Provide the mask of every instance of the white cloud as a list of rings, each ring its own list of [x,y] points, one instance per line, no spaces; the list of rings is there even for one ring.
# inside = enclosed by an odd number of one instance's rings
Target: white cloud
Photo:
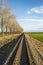
[[[43,19],[29,19],[25,18],[27,19],[23,18],[25,19],[18,19],[19,24],[23,27],[24,31],[37,31],[35,32],[39,31],[42,32],[43,30]]]
[[[38,19],[26,18],[22,19],[24,18],[20,19],[16,19],[19,21],[23,21],[25,22],[29,21],[27,22],[32,22],[32,23],[36,21],[37,22],[42,22],[43,24],[43,19]]]
[[[27,10],[27,14],[35,13],[39,14],[43,14],[43,6],[41,6],[39,7],[31,8],[28,12]]]

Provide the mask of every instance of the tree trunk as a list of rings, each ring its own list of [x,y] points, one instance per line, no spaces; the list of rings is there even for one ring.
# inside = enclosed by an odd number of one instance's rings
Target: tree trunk
[[[6,27],[6,34],[7,32],[7,25]]]
[[[3,33],[3,17],[1,20],[1,33]]]

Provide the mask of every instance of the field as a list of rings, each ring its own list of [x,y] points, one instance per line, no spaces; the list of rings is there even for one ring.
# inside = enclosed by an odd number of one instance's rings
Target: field
[[[9,42],[14,39],[16,39],[19,34],[2,34],[4,35],[0,34],[0,48]]]
[[[43,42],[43,33],[27,33],[27,34],[40,41]]]
[[[41,35],[43,35],[43,33],[26,33],[26,34],[4,34],[4,35],[0,35],[0,47],[1,47],[0,52],[2,53],[0,54],[1,60],[0,61],[2,64],[5,65],[6,62],[6,65],[9,64],[9,65],[12,64],[12,65],[17,65],[18,64],[18,65],[25,65],[26,64],[26,65],[43,65],[43,43],[37,40],[37,39],[40,39],[38,38],[40,36],[42,37]],[[5,61],[4,64],[3,64],[3,61]],[[10,41],[10,43],[6,43]],[[23,64],[20,64],[20,63],[23,63]],[[14,41],[13,39],[15,39]],[[2,60],[4,58],[4,60]],[[14,60],[12,60],[13,58]],[[10,60],[12,60],[11,62]],[[6,61],[7,61],[7,64]],[[11,59],[9,60],[9,59]],[[22,60],[24,60],[22,61]],[[12,62],[14,62],[12,63]],[[28,64],[28,63],[30,63]],[[20,35],[20,36],[19,35]],[[18,36],[19,36],[19,37]],[[35,37],[34,36],[35,36]],[[36,37],[37,36],[37,37]],[[18,38],[17,37],[18,37]],[[17,38],[17,39],[16,39]],[[12,40],[12,41],[11,41]],[[6,59],[7,58],[7,59]],[[1,64],[0,65],[1,65]]]
[[[33,54],[32,55],[35,61],[36,65],[43,65],[43,60],[42,62],[43,56],[43,33],[27,33],[27,38],[29,45],[30,51],[31,49],[31,54],[29,55]],[[29,56],[30,57],[30,61],[31,65],[32,65],[32,63],[33,59],[31,62],[31,57]],[[29,51],[29,53],[30,53],[30,52]]]

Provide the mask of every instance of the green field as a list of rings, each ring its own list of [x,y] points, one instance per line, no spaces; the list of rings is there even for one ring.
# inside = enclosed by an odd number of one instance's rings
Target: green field
[[[43,33],[26,33],[38,40],[42,42],[43,42]]]

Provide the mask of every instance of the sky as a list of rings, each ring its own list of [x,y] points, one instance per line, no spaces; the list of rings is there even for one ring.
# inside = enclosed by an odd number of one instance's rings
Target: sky
[[[43,32],[43,0],[8,0],[8,4],[11,9],[11,12],[15,15],[18,22],[21,26],[25,32]]]

